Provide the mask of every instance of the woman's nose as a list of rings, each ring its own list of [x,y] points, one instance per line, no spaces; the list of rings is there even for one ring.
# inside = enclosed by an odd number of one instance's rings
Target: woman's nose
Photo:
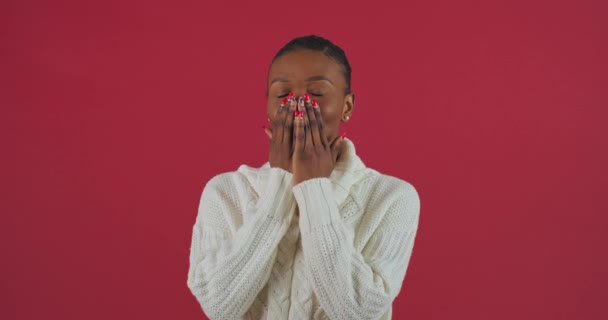
[[[307,90],[305,89],[296,89],[292,91],[294,95],[296,98],[303,97],[307,92]]]

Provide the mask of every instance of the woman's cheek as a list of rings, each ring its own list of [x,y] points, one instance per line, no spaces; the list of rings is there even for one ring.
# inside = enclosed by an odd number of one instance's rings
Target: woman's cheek
[[[337,105],[333,104],[330,104],[325,106],[321,105],[320,106],[320,111],[323,118],[324,122],[328,123],[329,122],[334,122],[333,119],[339,116],[340,110],[340,109]]]
[[[267,108],[267,116],[269,119],[274,120],[274,118],[278,109],[278,108],[269,102],[268,101]]]

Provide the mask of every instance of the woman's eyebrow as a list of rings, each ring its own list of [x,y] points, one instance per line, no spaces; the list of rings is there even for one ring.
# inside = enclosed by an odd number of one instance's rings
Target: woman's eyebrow
[[[333,82],[327,77],[322,75],[318,75],[316,76],[312,76],[306,79],[306,81],[317,81],[324,80],[330,82],[333,86]],[[281,77],[276,77],[278,78],[274,78],[270,83],[270,85],[271,85],[276,82],[287,82],[291,81],[287,78]]]
[[[308,78],[306,81],[316,81],[325,80],[329,82],[333,85],[333,83],[328,77],[321,75],[316,75],[318,76],[313,76]]]
[[[289,79],[281,77],[276,77],[278,78],[274,78],[270,83],[270,85],[271,85],[276,82],[289,82]]]

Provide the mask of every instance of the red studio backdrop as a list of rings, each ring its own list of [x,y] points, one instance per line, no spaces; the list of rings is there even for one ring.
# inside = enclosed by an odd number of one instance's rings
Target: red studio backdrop
[[[206,319],[186,285],[190,239],[202,187],[215,174],[236,169],[240,164],[261,165],[268,158],[268,141],[260,126],[266,124],[265,93],[267,68],[275,52],[294,36],[320,34],[344,48],[353,68],[352,83],[357,99],[352,119],[344,128],[366,165],[414,184],[421,198],[420,227],[402,291],[393,304],[394,319],[608,319],[607,190],[608,179],[607,78],[608,7],[605,1],[490,1],[312,2],[104,1],[7,1],[0,2],[0,135],[2,151],[0,246],[0,319]]]

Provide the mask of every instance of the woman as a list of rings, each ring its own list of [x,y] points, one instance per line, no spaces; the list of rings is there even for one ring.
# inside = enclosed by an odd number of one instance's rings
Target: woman
[[[260,167],[240,166],[236,171],[219,174],[211,179],[203,189],[192,237],[188,286],[210,319],[390,319],[393,301],[400,291],[411,255],[418,226],[420,204],[417,190],[409,183],[366,167],[356,153],[353,142],[338,133],[340,124],[352,116],[355,99],[350,87],[351,69],[343,50],[324,38],[312,36],[293,39],[277,53],[269,69],[267,96],[267,112],[272,128],[264,128],[270,140],[269,161]]]

